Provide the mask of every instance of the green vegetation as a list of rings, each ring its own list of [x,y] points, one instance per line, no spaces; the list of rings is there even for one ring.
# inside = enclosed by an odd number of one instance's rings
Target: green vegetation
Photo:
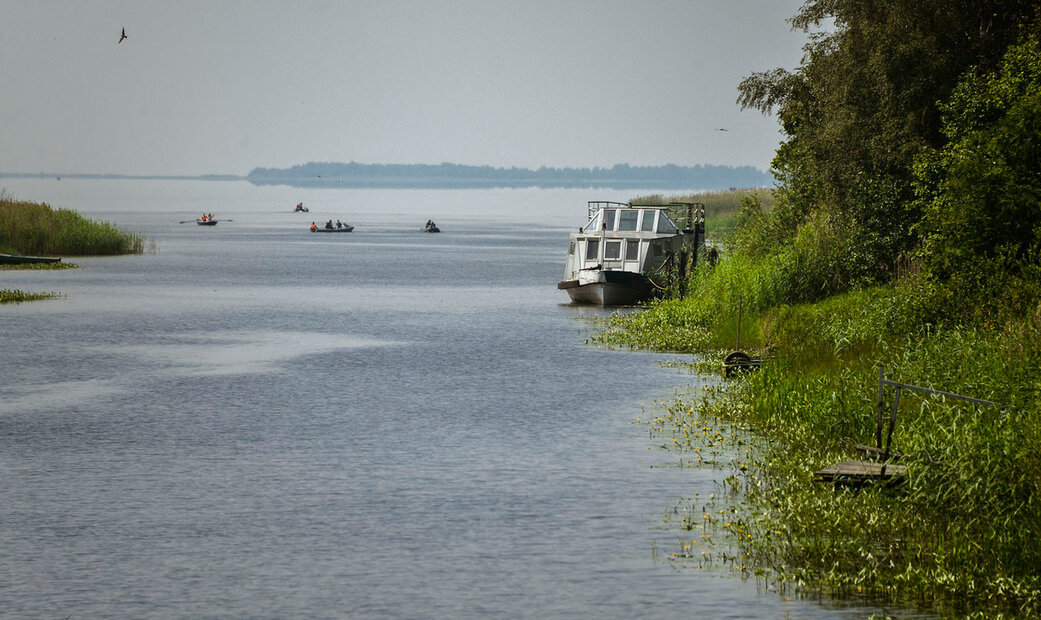
[[[6,264],[0,264],[0,271],[15,270],[33,270],[44,271],[74,269],[79,268],[79,265],[63,261],[54,263],[28,263]]]
[[[774,190],[765,188],[759,189],[736,189],[704,192],[666,197],[660,194],[638,197],[631,201],[636,204],[667,204],[679,202],[685,203],[698,202],[705,204],[706,231],[715,241],[724,241],[734,230],[744,200],[758,201],[761,209],[768,212],[774,207]],[[680,225],[685,223],[686,214],[683,209],[670,210],[670,217]]]
[[[921,605],[954,614],[1041,615],[1041,347],[1041,46],[1036,35],[1041,19],[1036,3],[972,0],[954,5],[936,0],[894,0],[865,7],[859,0],[809,0],[792,22],[801,28],[834,19],[834,31],[813,38],[800,69],[754,75],[741,85],[741,103],[764,111],[777,110],[787,136],[773,163],[779,183],[772,210],[753,198],[744,199],[718,266],[701,265],[691,274],[686,298],[657,301],[647,312],[613,317],[593,340],[603,344],[706,354],[704,366],[716,363],[736,342],[740,306],[742,347],[771,353],[762,369],[727,382],[719,391],[683,394],[649,425],[650,434],[689,465],[720,462],[702,457],[726,444],[732,459],[724,494],[712,501],[696,500],[669,519],[687,533],[694,530],[728,540],[727,564],[778,589],[860,597],[881,604]],[[852,446],[874,442],[878,365],[894,380],[998,402],[1002,409],[904,393],[900,404],[892,443],[909,456],[907,481],[900,487],[846,490],[813,481],[813,471],[842,460],[862,458]],[[680,542],[673,558],[700,563],[696,537]]]
[[[52,209],[49,205],[15,200],[0,192],[0,251],[31,255],[110,255],[143,253],[145,249],[145,239],[142,235],[121,231],[112,224],[96,222],[85,218],[70,209]]]
[[[17,303],[30,301],[34,301],[59,297],[60,295],[56,293],[34,293],[18,290],[0,289],[0,304],[7,303]]]

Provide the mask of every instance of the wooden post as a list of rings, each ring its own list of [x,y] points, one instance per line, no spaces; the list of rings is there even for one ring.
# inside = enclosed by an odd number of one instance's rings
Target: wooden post
[[[878,393],[876,407],[877,414],[876,427],[876,448],[882,451],[882,430],[884,410],[884,365],[879,365],[879,376]]]

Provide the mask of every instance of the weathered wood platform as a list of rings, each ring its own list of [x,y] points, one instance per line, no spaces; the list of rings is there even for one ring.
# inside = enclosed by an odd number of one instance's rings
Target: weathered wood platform
[[[873,482],[883,481],[893,485],[901,483],[906,475],[906,466],[897,464],[850,460],[840,462],[817,471],[814,475],[815,481],[858,486]]]

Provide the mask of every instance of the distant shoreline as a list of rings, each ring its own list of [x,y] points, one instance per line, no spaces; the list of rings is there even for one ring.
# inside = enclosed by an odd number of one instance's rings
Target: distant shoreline
[[[407,164],[311,163],[284,169],[256,168],[247,175],[212,174],[202,175],[145,175],[42,172],[30,173],[0,172],[0,179],[11,178],[114,180],[245,181],[255,185],[280,185],[305,188],[448,189],[540,188],[565,189],[600,188],[622,190],[717,190],[739,187],[764,187],[772,185],[773,179],[770,174],[749,166],[702,165],[687,167],[673,165],[655,166],[630,166],[622,163],[609,168],[499,168],[442,163],[437,165]]]
[[[43,172],[29,173],[0,172],[0,179],[9,178],[39,178],[44,179],[49,178],[58,180],[67,179],[112,180],[198,180],[221,181],[244,181],[248,179],[244,176],[238,175],[146,175],[111,174],[66,173]]]

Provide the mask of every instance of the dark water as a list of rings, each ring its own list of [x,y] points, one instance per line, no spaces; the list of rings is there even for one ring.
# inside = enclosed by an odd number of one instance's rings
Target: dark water
[[[584,344],[587,310],[571,307],[554,285],[562,273],[567,231],[584,221],[584,200],[631,198],[569,191],[367,192],[254,188],[241,183],[61,181],[5,181],[10,194],[68,208],[145,233],[159,243],[157,255],[79,260],[79,271],[0,273],[0,288],[58,291],[66,298],[0,307],[0,615],[11,618],[176,617],[320,618],[593,617],[862,617],[871,611],[782,599],[726,572],[677,569],[662,557],[681,537],[661,517],[679,498],[714,492],[713,472],[656,467],[675,459],[654,449],[636,419],[693,377],[658,366],[667,356],[601,350]],[[311,235],[305,226],[333,217],[358,225],[350,235]],[[235,220],[210,229],[182,223],[204,211]],[[446,231],[436,236],[416,232],[430,216]],[[313,209],[309,215],[288,212],[301,199]]]

